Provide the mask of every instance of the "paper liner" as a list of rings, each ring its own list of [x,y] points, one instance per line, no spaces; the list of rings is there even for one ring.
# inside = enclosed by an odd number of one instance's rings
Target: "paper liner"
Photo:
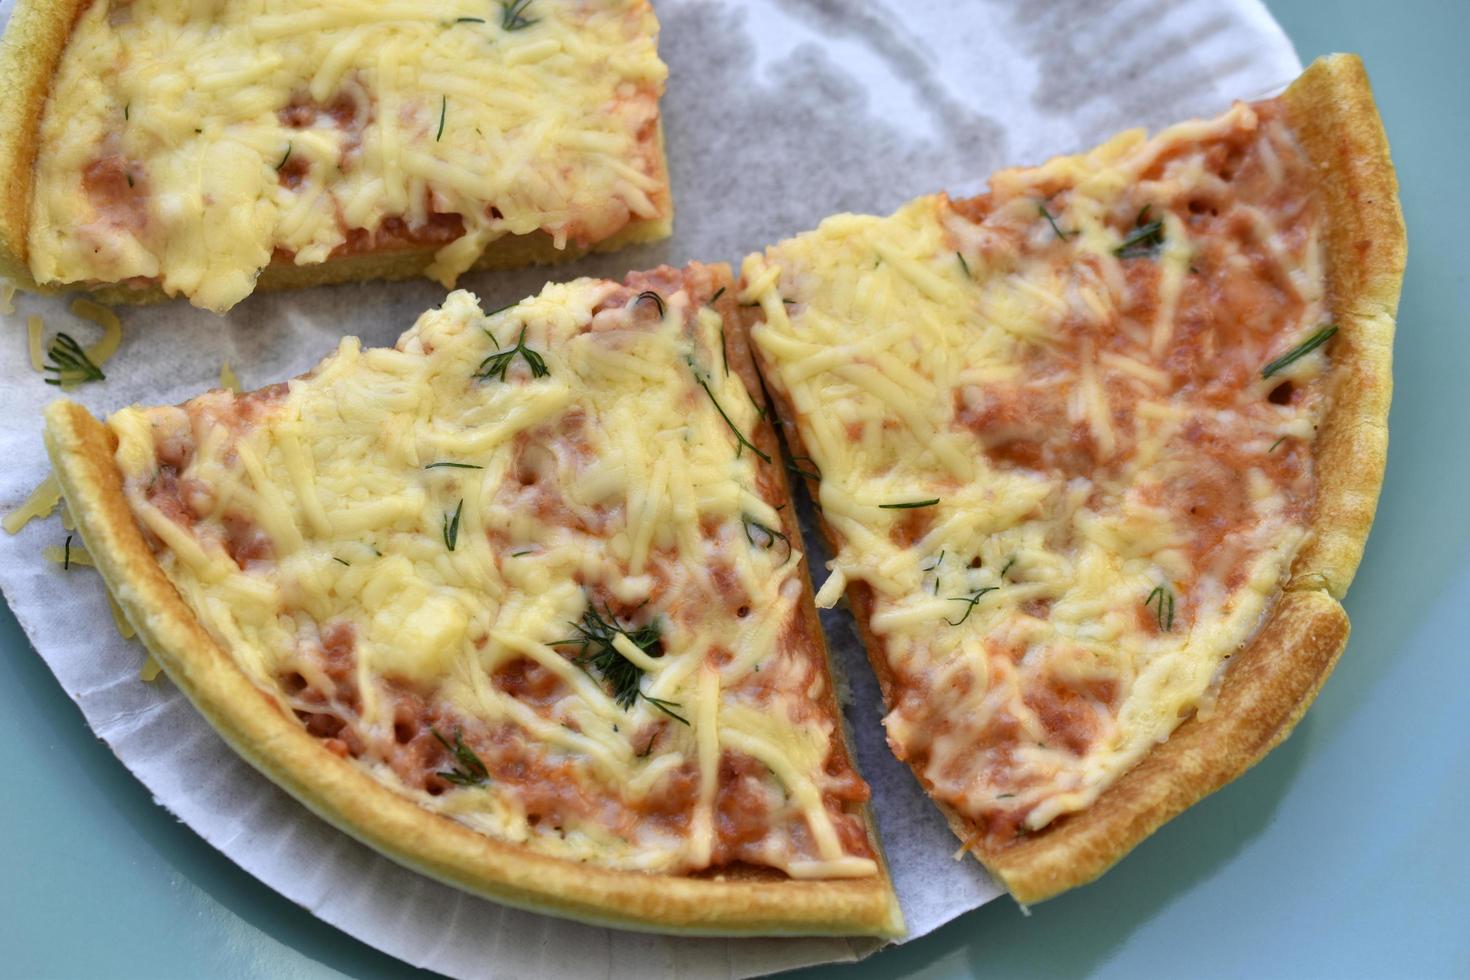
[[[945,188],[957,196],[981,191],[989,171],[1084,148],[1120,129],[1220,112],[1234,97],[1256,97],[1289,82],[1301,66],[1280,29],[1255,0],[1097,3],[1080,0],[1008,3],[670,0],[655,3],[663,31],[659,49],[672,70],[664,106],[677,218],[673,239],[556,269],[470,275],[463,281],[492,308],[534,292],[550,277],[609,276],[666,262],[731,261],[844,210],[886,213],[913,196]],[[234,755],[166,679],[150,685],[137,679],[144,651],[115,632],[100,581],[90,569],[63,570],[40,559],[42,546],[62,543],[65,533],[55,518],[0,539],[0,585],[28,636],[95,730],[162,805],[251,874],[329,923],[397,958],[453,976],[745,976],[868,955],[876,941],[838,939],[689,939],[596,928],[498,906],[408,871],[324,824]],[[389,344],[444,292],[428,282],[344,286],[253,297],[222,320],[179,302],[121,310],[125,338],[103,381],[72,393],[99,415],[133,402],[171,404],[217,384],[221,362],[229,362],[248,389],[309,369],[348,332],[373,345]],[[834,609],[822,617],[851,693],[848,715],[912,939],[1001,894],[976,862],[952,860],[958,842],[883,740],[877,690],[846,612]],[[27,366],[24,313],[42,313],[49,330],[93,335],[57,298],[19,297],[0,362],[1,509],[13,509],[47,473],[37,408],[57,393]],[[825,555],[808,533],[809,550],[820,585]],[[0,17],[8,20],[12,0],[0,0]]]

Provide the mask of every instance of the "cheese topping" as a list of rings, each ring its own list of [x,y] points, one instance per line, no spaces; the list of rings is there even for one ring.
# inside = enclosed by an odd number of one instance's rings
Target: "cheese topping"
[[[1089,153],[997,174],[986,197],[956,203],[943,196],[918,199],[888,218],[840,216],[745,261],[745,299],[762,307],[752,336],[767,379],[786,403],[820,475],[820,507],[840,546],[818,601],[830,604],[852,582],[871,599],[868,625],[892,678],[886,728],[895,753],[913,764],[932,793],[1001,843],[1087,805],[1200,705],[1226,660],[1258,630],[1305,535],[1314,493],[1311,444],[1327,403],[1327,347],[1318,347],[1273,371],[1270,364],[1327,327],[1328,314],[1310,166],[1271,102],[1167,130],[1153,138],[1127,132]]]
[[[855,877],[877,873],[860,809],[868,791],[845,756],[819,634],[803,610],[803,569],[778,470],[764,458],[775,446],[725,345],[722,315],[735,308],[727,271],[694,267],[633,275],[627,285],[581,279],[486,317],[463,291],[422,317],[393,349],[363,350],[349,338],[309,376],[243,396],[218,389],[177,408],[125,409],[110,419],[131,505],[183,599],[258,686],[273,693],[327,746],[426,807],[487,834],[560,856],[618,868],[680,873],[747,862],[798,877]]]
[[[484,0],[366,3],[361,0],[268,0],[253,4],[202,3],[197,0],[92,0],[78,20],[58,68],[40,128],[28,259],[37,282],[155,282],[205,308],[225,310],[253,291],[257,273],[273,260],[314,265],[335,256],[427,245],[439,247],[429,274],[449,287],[496,237],[545,231],[559,248],[602,242],[634,220],[661,218],[667,187],[657,133],[658,99],[667,73],[655,50],[657,24],[646,0],[534,0],[517,14]]]

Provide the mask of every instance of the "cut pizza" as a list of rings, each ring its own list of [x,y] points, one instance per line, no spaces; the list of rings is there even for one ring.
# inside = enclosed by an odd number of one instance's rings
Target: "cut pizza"
[[[1167,819],[1245,770],[1288,734],[1332,668],[1349,635],[1342,606],[1372,520],[1385,462],[1392,334],[1406,244],[1386,142],[1359,60],[1339,55],[1316,63],[1280,96],[1158,133],[1127,132],[1086,153],[994,175],[988,194],[968,200],[922,197],[887,218],[840,216],[745,261],[743,287],[755,356],[812,483],[833,558],[818,604],[831,605],[845,590],[884,690],[887,737],[971,851],[1023,902],[1038,901],[1096,877]]]
[[[88,287],[116,300],[182,295],[208,310],[226,310],[256,289],[425,274],[449,286],[467,268],[557,261],[668,235],[672,212],[657,108],[667,70],[656,54],[657,22],[646,0],[477,2],[360,3],[337,0],[200,5],[173,0],[21,0],[12,14],[0,53],[0,273],[30,288]]]
[[[248,394],[215,389],[179,406],[122,409],[103,424],[70,401],[49,406],[46,437],[61,487],[96,566],[148,648],[209,721],[251,763],[332,823],[399,861],[449,883],[521,906],[618,926],[709,934],[899,934],[903,925],[866,807],[868,789],[851,762],[773,430],[747,392],[760,388],[742,332],[724,329],[736,311],[729,268],[694,266],[631,275],[625,283],[580,279],[488,315],[463,291],[423,316],[392,349],[362,349],[350,338],[306,376]]]

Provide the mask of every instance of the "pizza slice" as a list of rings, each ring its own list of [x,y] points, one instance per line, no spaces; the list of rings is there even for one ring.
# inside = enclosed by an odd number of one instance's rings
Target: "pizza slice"
[[[388,349],[362,349],[350,338],[306,376],[243,395],[217,389],[178,406],[122,409],[102,424],[73,402],[47,408],[47,442],[60,483],[91,556],[131,623],[174,682],[242,756],[321,816],[392,858],[443,881],[512,904],[593,922],[675,932],[898,935],[903,925],[846,742],[773,429],[748,395],[759,383],[741,333],[723,328],[735,311],[729,268],[696,266],[632,274],[625,283],[580,279],[488,315],[468,292],[454,292]]]
[[[256,289],[426,274],[447,286],[469,268],[558,261],[668,235],[672,213],[657,105],[667,73],[656,52],[657,23],[647,0],[515,0],[438,0],[410,3],[327,0],[200,5],[174,0],[20,0],[9,19],[0,58],[0,273],[31,289],[89,288],[114,301],[181,295],[207,310],[225,311]]]
[[[885,695],[887,735],[965,844],[1025,904],[1093,879],[1170,817],[1244,771],[1289,733],[1334,665],[1349,635],[1342,606],[1374,514],[1386,453],[1391,344],[1406,243],[1387,145],[1360,61],[1343,55],[1317,62],[1280,96],[1147,136],[1128,131],[1089,152],[995,175],[983,197],[922,197],[886,218],[844,215],[745,260],[744,287],[756,357],[816,494],[833,558],[819,606],[847,595]]]

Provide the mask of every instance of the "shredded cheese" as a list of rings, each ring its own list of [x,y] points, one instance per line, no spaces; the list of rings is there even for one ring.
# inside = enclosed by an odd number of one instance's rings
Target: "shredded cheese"
[[[608,866],[679,873],[745,860],[804,878],[876,875],[858,808],[860,781],[842,761],[820,643],[801,628],[802,554],[764,529],[782,527],[777,473],[736,437],[753,437],[762,419],[737,373],[724,371],[722,318],[706,305],[729,275],[695,266],[632,276],[629,285],[579,279],[486,317],[468,293],[454,292],[388,350],[363,350],[350,339],[306,377],[250,395],[214,390],[180,407],[123,409],[111,418],[128,498],[179,593],[250,678],[374,775],[427,807],[501,839]],[[456,784],[437,775],[468,763],[444,749],[460,734],[489,773],[481,786],[468,768]],[[619,625],[603,647],[567,645],[597,621]],[[578,661],[579,651],[634,670],[633,687],[619,687],[597,661]]]
[[[6,515],[0,525],[9,534],[16,534],[32,520],[48,518],[56,509],[61,500],[61,488],[53,472],[41,482],[20,506]]]
[[[956,205],[943,196],[917,199],[886,218],[842,215],[745,261],[743,302],[759,305],[764,321],[752,333],[766,379],[793,407],[797,432],[821,475],[819,502],[839,547],[817,601],[828,606],[853,582],[871,588],[870,628],[895,680],[886,731],[897,754],[915,764],[936,797],[1003,839],[1085,807],[1196,708],[1224,663],[1260,624],[1303,537],[1313,489],[1310,452],[1272,455],[1266,447],[1283,432],[1311,435],[1326,408],[1325,353],[1305,356],[1285,389],[1261,378],[1261,367],[1328,318],[1308,164],[1269,103],[1147,137],[1128,133],[1089,153],[994,176],[988,197]]]
[[[220,312],[252,292],[258,273],[273,260],[308,265],[345,253],[415,244],[439,248],[429,274],[448,286],[502,235],[544,231],[558,248],[603,242],[633,221],[665,219],[667,186],[657,134],[658,100],[667,71],[655,53],[656,21],[646,0],[588,4],[575,0],[538,0],[525,25],[508,29],[494,6],[460,0],[368,5],[340,0],[205,6],[186,0],[97,0],[83,9],[63,53],[40,127],[29,237],[31,273],[43,284],[146,281]]]

